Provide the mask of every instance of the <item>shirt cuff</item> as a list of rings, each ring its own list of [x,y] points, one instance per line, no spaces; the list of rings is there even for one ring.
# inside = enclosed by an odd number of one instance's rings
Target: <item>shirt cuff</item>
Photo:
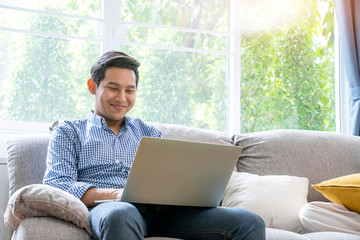
[[[96,186],[83,182],[77,182],[71,186],[68,190],[69,193],[80,199],[81,199],[84,194],[88,189],[93,188]]]

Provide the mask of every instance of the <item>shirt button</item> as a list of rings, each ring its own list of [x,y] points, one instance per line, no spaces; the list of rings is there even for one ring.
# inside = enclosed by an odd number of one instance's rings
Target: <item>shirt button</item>
[[[114,162],[118,164],[119,162],[119,160],[117,160]]]

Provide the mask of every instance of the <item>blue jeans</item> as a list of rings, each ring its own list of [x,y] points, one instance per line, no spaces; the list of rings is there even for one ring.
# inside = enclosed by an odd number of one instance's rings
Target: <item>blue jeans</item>
[[[255,214],[242,209],[218,207],[214,208],[172,206],[138,205],[122,202],[107,202],[90,209],[90,218],[93,235],[93,239],[126,240],[144,239],[144,237],[170,237],[184,239],[209,239],[214,240],[218,239],[255,240],[265,240],[265,228],[263,219]]]

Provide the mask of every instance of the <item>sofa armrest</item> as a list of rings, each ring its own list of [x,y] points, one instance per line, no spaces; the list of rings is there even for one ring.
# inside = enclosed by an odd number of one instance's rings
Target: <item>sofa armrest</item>
[[[46,240],[50,239],[63,240],[75,239],[82,240],[91,240],[91,237],[85,229],[77,227],[76,225],[54,217],[26,217],[21,223],[17,229],[12,236],[12,240],[34,239],[39,240]]]
[[[90,223],[89,211],[85,205],[78,199],[72,195],[64,191],[47,185],[39,184],[34,184],[22,188],[17,191],[11,196],[6,210],[4,216],[4,221],[7,227],[12,230],[16,230],[24,219],[28,217],[53,217],[70,222],[81,228],[85,229],[90,236],[92,233]]]

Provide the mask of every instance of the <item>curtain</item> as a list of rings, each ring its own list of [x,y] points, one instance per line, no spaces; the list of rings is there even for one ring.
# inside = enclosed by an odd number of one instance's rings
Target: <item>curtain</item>
[[[340,39],[340,59],[344,67],[346,77],[349,83],[349,88],[351,105],[350,114],[351,114],[350,123],[351,132],[353,135],[360,136],[360,60],[360,0],[334,0]]]

